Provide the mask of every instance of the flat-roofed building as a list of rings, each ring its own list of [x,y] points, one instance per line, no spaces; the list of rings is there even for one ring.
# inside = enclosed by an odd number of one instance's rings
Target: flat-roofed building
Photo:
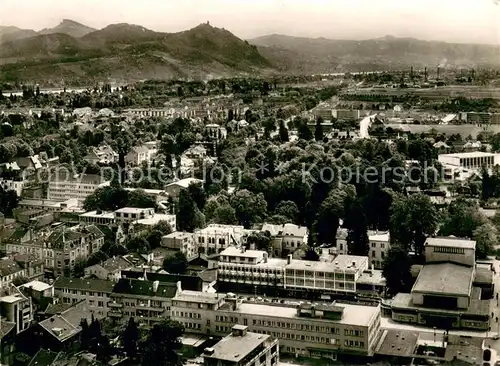
[[[446,165],[468,169],[474,169],[478,170],[483,168],[490,169],[499,164],[500,160],[500,155],[498,154],[483,152],[476,152],[459,153],[445,154],[441,154],[438,156],[438,160],[441,164]]]
[[[74,198],[78,200],[79,205],[82,205],[87,196],[91,195],[95,190],[102,187],[109,186],[110,182],[105,180],[100,175],[94,174],[83,174],[78,176],[74,176],[67,170],[60,169],[56,174],[51,174],[48,185],[47,198],[54,201],[65,201],[69,199]]]
[[[475,261],[476,241],[472,240],[452,237],[436,237],[434,238],[428,238],[425,243],[425,253],[426,263],[439,262],[450,262],[473,266],[475,265]]]
[[[187,259],[190,260],[198,257],[198,249],[194,241],[194,234],[187,232],[173,232],[169,234],[162,237],[161,245],[166,248],[178,250],[185,254]]]
[[[385,284],[381,271],[368,269],[368,257],[341,255],[330,255],[323,261],[294,260],[291,254],[285,259],[269,257],[267,252],[256,250],[247,250],[243,247],[239,248],[231,246],[220,253],[217,276],[219,287],[225,291],[231,291],[247,293],[272,293],[278,296],[295,296],[300,297],[306,292],[310,295],[315,295],[324,299],[331,299],[330,295],[343,294],[355,294],[358,290],[379,292]]]
[[[452,238],[431,238],[426,242],[425,249],[426,258],[430,259],[421,269],[410,293],[398,293],[391,302],[392,312],[392,319],[396,321],[435,327],[442,329],[463,328],[471,329],[488,330],[490,325],[489,300],[482,297],[482,288],[474,286],[479,282],[481,286],[487,286],[488,276],[476,276],[476,266],[474,261],[475,241]],[[466,251],[472,252],[472,257],[465,256]]]
[[[250,332],[247,330],[248,326],[235,325],[229,335],[220,340],[217,344],[210,348],[205,349],[203,357],[204,359],[204,366],[217,366],[221,365],[232,366],[252,366],[257,365],[276,366],[279,362],[279,344],[278,340],[268,335]]]
[[[373,353],[380,335],[380,307],[332,303],[328,305],[302,304],[297,306],[282,304],[249,303],[238,299],[235,295],[231,294],[226,295],[179,290],[172,301],[172,319],[181,322],[186,328],[186,332],[208,335],[220,336],[228,333],[235,324],[247,326],[250,331],[269,335],[279,339],[281,352],[296,355],[336,358],[337,353],[346,353],[369,356]]]
[[[286,289],[303,288],[314,290],[324,290],[334,292],[347,292],[356,293],[356,283],[358,279],[364,271],[368,270],[368,257],[345,255],[340,255],[335,258],[333,262],[318,262],[303,260],[289,260],[284,271],[284,286]]]

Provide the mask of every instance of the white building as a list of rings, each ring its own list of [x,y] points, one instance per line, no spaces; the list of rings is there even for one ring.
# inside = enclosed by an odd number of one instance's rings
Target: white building
[[[247,232],[243,226],[215,224],[211,224],[206,227],[207,228],[196,230],[194,234],[194,241],[198,248],[199,253],[209,254],[207,255],[218,253],[224,249],[231,245],[240,245],[244,239]]]
[[[278,257],[282,255],[283,251],[285,250],[289,253],[301,248],[305,244],[307,244],[308,236],[308,232],[307,227],[293,224],[276,225],[267,223],[263,225],[261,232],[269,231],[273,240],[272,247],[273,245],[273,254]]]
[[[373,268],[380,269],[382,268],[384,259],[385,258],[390,247],[390,241],[389,232],[384,232],[380,233],[376,232],[377,233],[369,233],[368,237],[369,239],[369,256],[370,262]]]
[[[69,171],[64,174],[61,170],[58,174],[52,175],[49,180],[47,198],[52,201],[66,201],[71,198],[77,199],[80,206],[88,196],[95,192],[95,190],[102,187],[109,186],[110,182],[104,180],[104,178],[99,175],[91,174],[84,174],[76,176],[71,175]]]
[[[195,242],[193,233],[179,231],[177,232],[173,232],[169,234],[162,237],[162,241],[161,246],[170,249],[179,250],[186,255],[187,259],[190,260],[198,256],[198,248]]]
[[[441,164],[461,168],[479,170],[483,168],[490,169],[496,165],[500,164],[500,154],[489,153],[483,152],[470,152],[466,153],[441,154],[438,156],[438,160]]]

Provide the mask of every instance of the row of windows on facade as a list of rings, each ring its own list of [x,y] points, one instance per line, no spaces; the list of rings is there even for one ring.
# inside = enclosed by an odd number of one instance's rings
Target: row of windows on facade
[[[433,251],[438,253],[457,254],[465,254],[465,249],[463,248],[445,247],[434,247],[434,249]]]
[[[211,237],[207,237],[207,244],[216,244],[216,238]],[[219,238],[218,240],[218,244],[221,245],[225,245],[226,243],[226,242],[225,238]],[[205,237],[201,236],[197,239],[200,244],[204,244],[205,242]]]

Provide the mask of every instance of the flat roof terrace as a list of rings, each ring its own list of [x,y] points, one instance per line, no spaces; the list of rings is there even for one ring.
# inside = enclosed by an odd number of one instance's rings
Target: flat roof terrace
[[[425,243],[425,246],[432,246],[447,247],[458,248],[471,249],[475,249],[476,245],[476,241],[467,239],[452,237],[436,237],[434,238],[428,238]]]

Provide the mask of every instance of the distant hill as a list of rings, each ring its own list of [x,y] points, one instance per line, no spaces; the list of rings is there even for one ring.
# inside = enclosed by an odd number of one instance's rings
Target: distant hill
[[[22,29],[12,26],[0,26],[0,43],[10,41],[36,36],[38,34],[33,30]]]
[[[72,37],[79,38],[84,36],[89,33],[96,31],[96,29],[89,27],[85,25],[69,19],[63,19],[56,27],[52,28],[48,28],[41,30],[38,34],[42,35],[59,33],[68,35]]]
[[[69,81],[100,80],[107,77],[129,81],[150,78],[162,78],[220,76],[246,75],[272,71],[273,65],[259,53],[256,47],[238,38],[226,30],[203,24],[187,31],[176,33],[165,33],[155,32],[138,25],[122,24],[114,24],[78,37],[73,37],[67,34],[58,33],[38,35],[34,37],[14,40],[0,44],[0,74],[4,81],[14,81],[31,80],[42,82],[65,79]]]
[[[313,72],[357,71],[366,71],[391,68],[399,68],[413,66],[417,68],[443,66],[500,66],[500,54],[498,46],[467,44],[460,44],[432,41],[425,41],[409,38],[399,38],[388,36],[382,38],[358,41],[348,40],[334,40],[323,38],[303,38],[274,34],[249,40],[251,44],[257,45],[260,52],[270,60],[279,66],[291,64],[295,68],[309,69]]]

